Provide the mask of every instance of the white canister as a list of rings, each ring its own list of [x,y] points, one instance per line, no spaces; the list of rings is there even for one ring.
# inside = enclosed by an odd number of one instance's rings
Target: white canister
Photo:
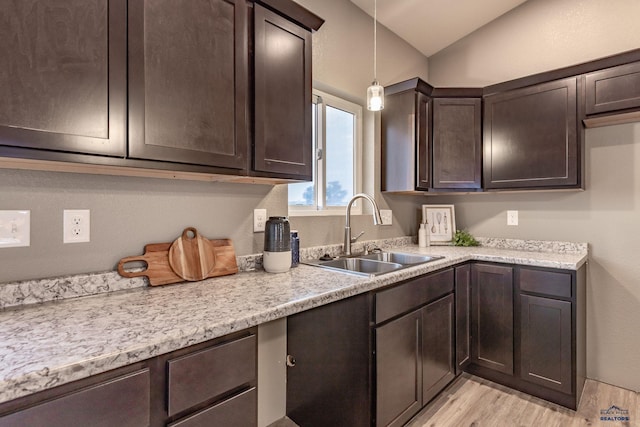
[[[292,258],[291,251],[274,252],[263,251],[263,267],[267,272],[272,273],[281,273],[286,272],[291,268]]]

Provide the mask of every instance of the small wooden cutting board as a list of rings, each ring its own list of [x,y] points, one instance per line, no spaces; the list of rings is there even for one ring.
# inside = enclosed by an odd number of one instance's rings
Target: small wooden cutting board
[[[168,259],[169,250],[172,243],[156,243],[145,245],[145,253],[140,256],[134,256],[122,258],[119,262],[117,266],[118,273],[123,277],[132,278],[144,276],[148,277],[149,283],[152,286],[162,285],[176,283],[183,281],[184,279],[177,275],[173,270],[169,264]],[[142,262],[146,263],[146,269],[139,271],[125,271],[125,265],[132,262]]]
[[[206,279],[217,263],[213,246],[209,240],[201,236],[194,227],[189,227],[185,229],[180,237],[174,241],[169,250],[169,263],[174,272],[179,276],[188,281],[196,281]]]

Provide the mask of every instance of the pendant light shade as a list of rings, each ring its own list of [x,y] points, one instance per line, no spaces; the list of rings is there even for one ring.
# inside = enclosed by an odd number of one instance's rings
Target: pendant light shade
[[[374,80],[367,90],[367,109],[371,111],[381,111],[384,107],[384,89],[377,81],[376,75],[377,73],[377,0],[374,0],[374,71]]]
[[[379,85],[375,79],[367,90],[367,109],[371,111],[381,111],[384,107],[384,90],[383,86]]]

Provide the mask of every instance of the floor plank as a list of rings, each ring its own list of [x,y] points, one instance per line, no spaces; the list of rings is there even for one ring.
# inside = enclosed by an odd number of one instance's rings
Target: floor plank
[[[638,393],[591,380],[587,380],[578,411],[573,411],[563,407],[468,374],[463,374],[408,423],[408,427],[539,427],[582,427],[587,426],[610,427],[618,426],[640,427],[640,399]],[[614,405],[628,412],[629,422],[601,420],[602,412]]]

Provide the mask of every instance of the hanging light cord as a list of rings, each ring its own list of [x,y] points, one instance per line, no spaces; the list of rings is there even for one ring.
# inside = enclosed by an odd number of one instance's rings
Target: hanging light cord
[[[377,82],[377,0],[374,0],[374,82]]]

